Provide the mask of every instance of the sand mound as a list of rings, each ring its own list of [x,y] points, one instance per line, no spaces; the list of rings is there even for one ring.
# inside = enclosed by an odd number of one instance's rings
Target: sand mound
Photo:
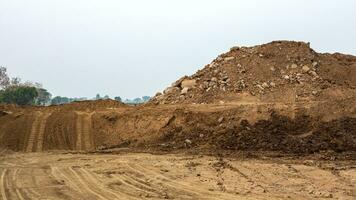
[[[257,100],[279,102],[286,102],[318,100],[325,100],[329,98],[347,98],[355,96],[356,80],[356,56],[338,54],[323,54],[317,53],[309,47],[309,43],[285,41],[276,41],[267,44],[250,47],[234,47],[228,52],[219,56],[211,63],[207,65],[196,73],[190,76],[183,77],[164,90],[163,94],[158,94],[153,98],[151,102],[158,104],[191,103],[212,103],[222,101],[238,101],[249,98]]]

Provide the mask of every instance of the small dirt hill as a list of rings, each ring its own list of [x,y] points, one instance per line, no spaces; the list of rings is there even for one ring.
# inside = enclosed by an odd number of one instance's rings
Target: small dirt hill
[[[326,53],[324,54],[318,53],[311,49],[309,43],[289,41],[275,41],[267,44],[250,47],[233,47],[230,51],[219,56],[209,64],[191,76],[187,76],[183,77],[164,90],[163,94],[159,93],[151,100],[151,103],[160,104],[191,103],[211,103],[252,100],[277,102],[316,101],[321,101],[329,99],[343,99],[355,97],[356,79],[356,56],[344,55],[339,53],[331,54]]]

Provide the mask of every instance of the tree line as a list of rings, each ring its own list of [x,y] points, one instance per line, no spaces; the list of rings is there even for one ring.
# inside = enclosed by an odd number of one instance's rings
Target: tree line
[[[0,66],[0,103],[16,104],[21,105],[42,105],[40,106],[49,105],[57,105],[69,103],[76,101],[91,100],[107,99],[111,99],[108,95],[102,96],[98,93],[93,99],[87,99],[86,97],[74,98],[64,97],[60,96],[56,96],[52,98],[52,94],[43,88],[42,84],[38,83],[34,83],[29,81],[23,82],[18,77],[10,78],[7,73],[7,69]],[[128,104],[139,104],[147,102],[151,98],[148,96],[143,96],[142,98],[126,99],[124,100],[119,96],[113,98],[114,100]]]

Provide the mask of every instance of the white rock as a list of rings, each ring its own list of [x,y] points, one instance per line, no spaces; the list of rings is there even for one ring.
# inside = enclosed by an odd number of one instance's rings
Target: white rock
[[[190,144],[192,144],[192,141],[188,139],[187,140],[186,138],[185,143]]]
[[[313,62],[312,65],[313,68],[317,66],[318,64],[318,62]]]
[[[186,94],[187,94],[189,90],[190,89],[186,87],[182,89],[181,94],[185,95]]]
[[[228,57],[224,58],[224,61],[230,61],[235,59],[235,57]]]
[[[224,119],[224,117],[220,117],[218,120],[219,124],[220,122],[221,124]]]

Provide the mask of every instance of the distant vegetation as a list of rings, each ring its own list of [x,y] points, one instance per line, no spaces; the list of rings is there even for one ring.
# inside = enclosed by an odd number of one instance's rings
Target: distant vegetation
[[[7,74],[7,69],[0,66],[0,103],[12,103],[20,105],[46,105],[50,102],[51,98],[51,94],[38,83],[28,82],[28,81],[23,83],[20,78],[10,78]]]
[[[0,103],[11,103],[21,105],[39,105],[43,106],[48,105],[57,105],[69,103],[76,101],[90,100],[111,99],[108,95],[103,96],[103,97],[98,94],[93,98],[89,99],[85,97],[76,98],[72,98],[59,96],[52,97],[50,92],[43,88],[42,84],[38,83],[28,82],[30,81],[22,82],[19,77],[11,78],[8,76],[6,67],[0,67]],[[139,104],[147,102],[151,98],[148,96],[143,96],[142,98],[126,99],[124,100],[119,96],[113,98],[114,100],[128,104]]]

